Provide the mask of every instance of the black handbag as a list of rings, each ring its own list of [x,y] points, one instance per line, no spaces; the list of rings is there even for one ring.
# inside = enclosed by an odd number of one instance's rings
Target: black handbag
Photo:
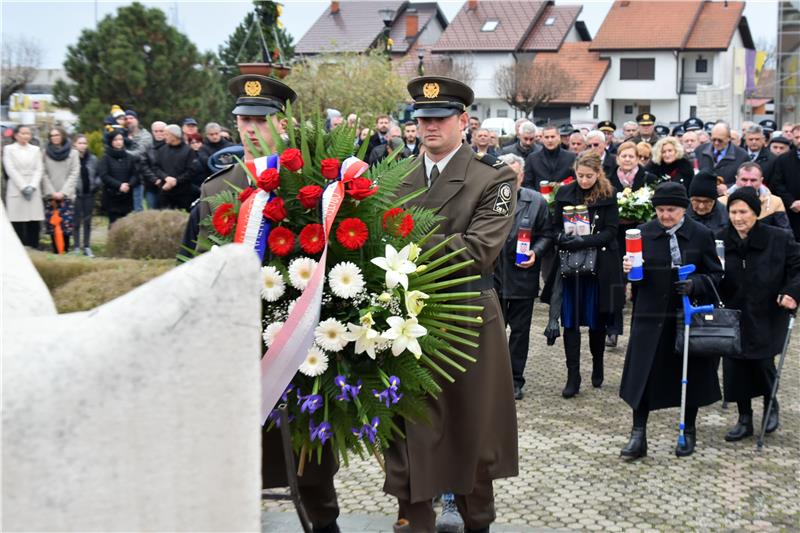
[[[587,248],[572,250],[559,249],[559,272],[562,277],[567,277],[587,275],[596,275],[597,255],[597,247],[589,247]]]
[[[725,308],[716,289],[712,284],[713,289],[718,301],[718,306],[710,313],[695,313],[691,318],[689,333],[689,348],[688,353],[690,357],[717,357],[721,356],[734,357],[741,356],[742,350],[741,344],[740,315],[739,310]],[[676,328],[675,353],[682,356],[684,348],[684,321],[683,312],[679,310]]]

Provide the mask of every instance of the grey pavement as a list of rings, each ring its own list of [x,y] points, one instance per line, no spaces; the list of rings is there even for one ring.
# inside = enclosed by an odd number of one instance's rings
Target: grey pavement
[[[618,347],[606,351],[606,381],[599,390],[590,386],[591,357],[588,351],[588,337],[584,332],[582,362],[583,382],[579,396],[566,401],[559,395],[566,378],[562,340],[548,348],[543,337],[547,306],[536,304],[523,400],[517,403],[519,430],[520,476],[495,482],[497,521],[491,530],[501,532],[550,531],[554,530],[631,532],[664,531],[800,531],[800,343],[798,330],[790,347],[779,393],[781,427],[766,439],[764,450],[756,452],[755,437],[731,444],[724,441],[725,433],[737,420],[735,403],[723,410],[720,403],[701,409],[697,420],[698,442],[694,456],[679,459],[673,454],[677,438],[678,408],[653,412],[648,423],[648,457],[630,464],[619,459],[619,451],[627,441],[631,425],[631,410],[618,396],[627,337],[622,335]],[[396,512],[395,501],[381,491],[383,475],[375,460],[355,460],[341,468],[335,479],[341,508],[340,526],[344,532],[390,531]],[[262,500],[263,531],[292,533],[301,531],[291,501]],[[753,399],[754,422],[760,425],[762,401]]]

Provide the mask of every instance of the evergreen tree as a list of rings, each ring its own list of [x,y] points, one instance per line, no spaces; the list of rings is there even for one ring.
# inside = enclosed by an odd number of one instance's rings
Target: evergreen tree
[[[285,30],[279,20],[282,8],[281,4],[271,1],[252,0],[255,6],[254,10],[247,14],[244,19],[229,37],[225,44],[219,47],[219,58],[222,65],[222,71],[226,79],[238,74],[237,63],[257,62],[288,63],[293,55],[292,37]],[[269,57],[264,57],[262,42],[262,37],[268,49]]]
[[[83,30],[77,44],[69,47],[64,67],[72,83],[58,82],[53,91],[58,104],[67,107],[79,115],[81,129],[97,129],[113,104],[136,110],[143,126],[155,120],[175,122],[191,115],[201,122],[225,118],[219,111],[230,108],[230,99],[222,98],[218,61],[210,54],[201,55],[194,44],[184,35],[168,24],[164,13],[158,8],[148,8],[137,2],[118,9],[116,15],[108,15],[93,29]]]

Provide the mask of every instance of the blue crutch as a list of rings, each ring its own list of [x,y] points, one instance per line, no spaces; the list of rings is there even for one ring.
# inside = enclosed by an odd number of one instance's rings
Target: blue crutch
[[[684,295],[683,300],[684,322],[684,339],[682,368],[681,391],[681,402],[678,445],[682,447],[685,445],[685,418],[687,387],[689,340],[691,319],[694,314],[699,313],[709,313],[713,311],[714,307],[713,305],[692,306],[690,302],[689,297]],[[697,269],[692,263],[678,267],[678,278],[682,281],[687,279],[689,275]]]

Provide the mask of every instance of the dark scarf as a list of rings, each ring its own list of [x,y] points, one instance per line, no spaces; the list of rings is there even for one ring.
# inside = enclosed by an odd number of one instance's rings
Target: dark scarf
[[[71,142],[67,139],[63,144],[59,145],[55,145],[49,142],[46,148],[46,153],[49,158],[55,161],[61,161],[66,160],[69,156],[72,147]]]
[[[119,150],[115,149],[111,146],[107,146],[106,153],[109,157],[116,159],[121,159],[125,158],[128,154],[125,149]]]

